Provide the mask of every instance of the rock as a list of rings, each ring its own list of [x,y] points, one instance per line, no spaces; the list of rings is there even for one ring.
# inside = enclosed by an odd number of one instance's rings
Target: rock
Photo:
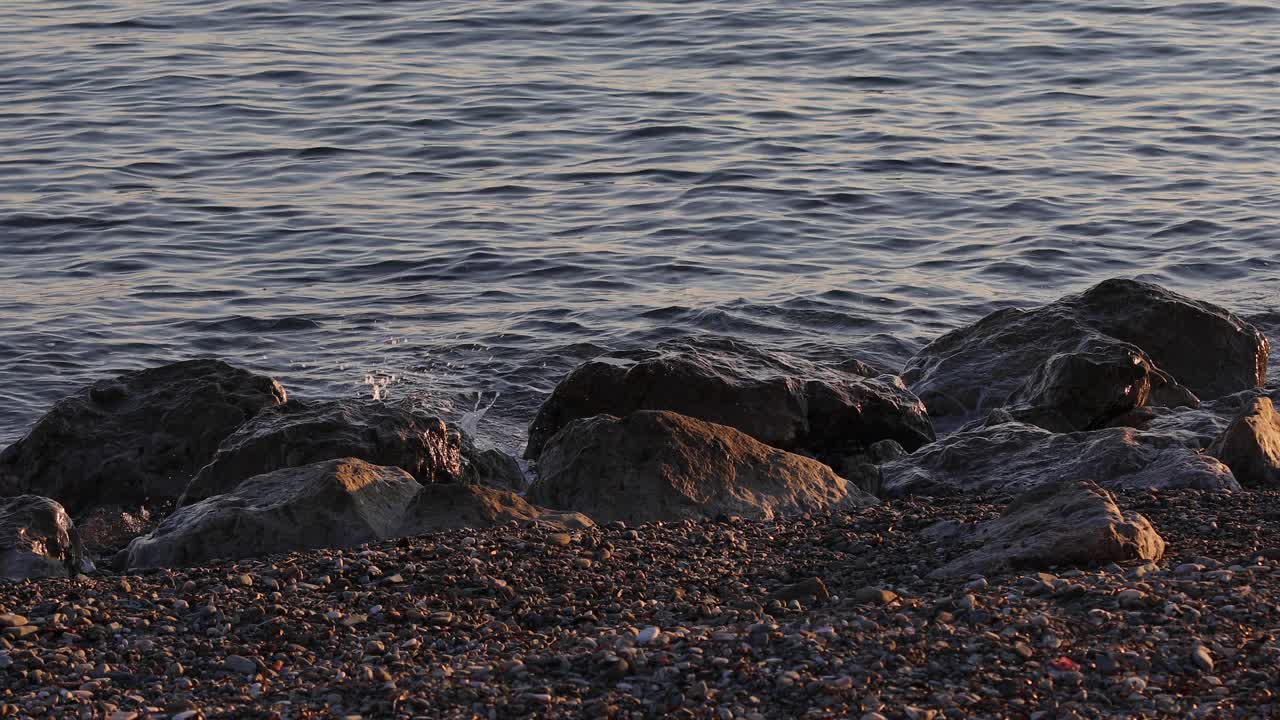
[[[145,507],[126,509],[118,505],[106,505],[97,507],[82,515],[76,521],[76,527],[82,543],[86,550],[97,553],[106,553],[115,551],[124,547],[134,538],[145,533],[152,522],[151,511]]]
[[[1208,454],[1221,460],[1230,468],[1239,482],[1246,487],[1280,488],[1280,418],[1270,398],[1262,397],[1254,400],[1246,410],[1234,420],[1230,424],[1208,450]]]
[[[890,590],[877,587],[864,587],[854,592],[853,598],[856,603],[863,604],[886,605],[893,602],[899,598],[898,594]]]
[[[830,593],[826,585],[820,577],[813,577],[784,587],[773,593],[771,597],[784,602],[788,602],[792,600],[806,601],[806,602],[814,600],[825,601],[830,598]]]
[[[1214,668],[1214,662],[1212,656],[1207,647],[1202,644],[1197,643],[1193,648],[1191,654],[1191,659],[1194,665],[1200,670],[1206,673],[1211,673]]]
[[[532,505],[512,492],[482,486],[453,483],[425,485],[416,495],[407,511],[398,535],[410,536],[443,530],[467,527],[475,528],[494,527],[514,521],[523,523],[534,522],[554,528],[580,529],[594,526],[590,519],[578,513],[556,512]]]
[[[440,420],[403,407],[363,400],[343,400],[307,403],[295,400],[260,413],[224,441],[211,462],[192,479],[180,505],[230,491],[247,478],[281,469],[346,457],[358,458],[372,464],[404,468],[422,483],[459,481],[462,475],[461,435]]]
[[[1192,300],[1149,283],[1114,278],[1035,310],[1006,309],[994,312],[973,325],[948,333],[932,342],[909,360],[902,378],[925,403],[935,424],[948,429],[1012,402],[1024,418],[1041,421],[1049,415],[1077,430],[1099,426],[1112,416],[1154,400],[1155,405],[1190,401],[1172,380],[1204,400],[1263,386],[1269,354],[1269,342],[1256,328],[1222,308]]]
[[[463,459],[462,482],[468,484],[483,485],[518,492],[523,491],[527,484],[524,472],[517,459],[497,449],[478,449],[470,438],[463,437],[461,453]]]
[[[228,655],[224,662],[224,667],[230,671],[239,674],[246,674],[256,673],[258,669],[258,665],[255,661],[240,655]]]
[[[1115,418],[1111,425],[1134,427],[1152,435],[1163,436],[1193,450],[1205,450],[1221,435],[1235,418],[1247,412],[1261,395],[1258,390],[1248,390],[1201,403],[1196,407],[1147,407],[1138,412]]]
[[[616,353],[593,360],[578,367],[556,387],[531,424],[525,458],[537,458],[550,438],[572,421],[602,414],[625,416],[637,410],[667,410],[737,429],[766,444],[788,450],[804,450],[821,457],[837,457],[859,451],[880,440],[892,439],[911,451],[935,438],[923,405],[892,375],[872,376],[876,371],[855,361],[843,369],[827,368],[778,354],[767,353],[731,339],[706,339],[663,343],[656,350]]]
[[[1019,496],[1007,506],[1001,517],[978,525],[964,541],[979,547],[932,572],[928,577],[936,579],[963,579],[975,574],[987,576],[1005,572],[1042,569],[1052,566],[1096,565],[1134,560],[1156,561],[1163,555],[1165,543],[1146,518],[1135,513],[1123,513],[1110,494],[1093,482],[1076,480],[1043,485]]]
[[[963,429],[906,457],[882,466],[883,496],[944,495],[959,492],[1021,492],[1060,480],[1091,479],[1108,488],[1187,488],[1237,490],[1240,486],[1225,465],[1179,444],[1175,439],[1128,428],[1110,428],[1096,431],[1057,434],[1031,425],[1014,422],[998,422],[992,425]]]
[[[58,402],[23,438],[0,454],[0,495],[35,493],[53,498],[75,514],[105,504],[139,505],[150,499],[179,498],[191,477],[212,458],[220,443],[233,431],[265,408],[285,402],[285,390],[273,380],[214,360],[192,360],[129,373],[93,384]]]
[[[538,462],[540,476],[530,489],[528,499],[543,506],[583,512],[597,522],[621,520],[630,524],[661,520],[730,516],[762,518],[827,509],[866,507],[877,502],[817,461],[770,447],[733,428],[663,411],[638,411],[622,419],[605,415],[574,421],[548,442]]]
[[[1106,338],[1092,336],[1070,351],[1054,354],[1032,371],[1023,383],[1006,399],[1006,408],[1014,418],[1056,432],[1097,429],[1135,408],[1146,407],[1153,398],[1160,400],[1156,404],[1193,407],[1199,403],[1196,397],[1155,366],[1142,350],[1128,344]]]
[[[84,559],[83,549],[73,522],[61,505],[52,499],[31,495],[0,499],[0,577],[11,579],[54,577],[69,577],[92,570],[92,564]]]
[[[646,645],[653,644],[662,636],[661,629],[655,626],[650,626],[643,629],[637,636],[637,644],[642,645]]]
[[[136,539],[128,545],[126,562],[129,569],[185,566],[220,558],[234,559],[311,548],[352,546],[398,536],[405,523],[406,515],[421,487],[413,477],[401,468],[376,466],[355,458],[342,458],[260,474],[238,485],[234,490],[178,509],[149,534]]]

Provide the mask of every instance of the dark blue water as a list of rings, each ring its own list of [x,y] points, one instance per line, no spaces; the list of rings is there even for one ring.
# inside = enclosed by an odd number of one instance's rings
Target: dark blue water
[[[486,438],[514,447],[539,399],[569,367],[604,348],[643,345],[686,333],[730,334],[822,359],[855,355],[893,367],[930,338],[1003,305],[1040,303],[1112,275],[1140,276],[1225,305],[1280,330],[1280,8],[1269,2],[1086,1],[626,2],[42,0],[0,4],[0,441],[13,439],[55,399],[99,375],[184,356],[217,356],[275,374],[298,396],[370,394],[379,382],[392,399],[412,397],[457,416],[497,401],[479,425]]]

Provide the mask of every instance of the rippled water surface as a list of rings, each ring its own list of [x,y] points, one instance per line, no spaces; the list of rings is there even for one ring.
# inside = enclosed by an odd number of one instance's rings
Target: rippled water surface
[[[1140,276],[1224,304],[1278,332],[1280,318],[1280,6],[1267,2],[912,0],[784,3],[737,0],[658,2],[104,0],[0,2],[0,441],[11,440],[61,394],[108,372],[189,356],[216,356],[273,373],[297,396],[372,394],[368,379],[457,416],[496,403],[479,425],[489,440],[515,447],[537,401],[570,366],[604,348],[644,345],[688,332],[728,334],[823,359],[853,354],[892,368],[933,336],[1004,305],[1041,303],[1110,275]]]

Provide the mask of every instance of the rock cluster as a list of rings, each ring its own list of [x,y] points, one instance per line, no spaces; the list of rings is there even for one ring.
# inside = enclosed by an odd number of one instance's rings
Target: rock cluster
[[[1139,281],[1111,280],[1033,311],[1004,310],[928,344],[898,377],[852,359],[829,367],[724,339],[684,340],[598,358],[575,369],[549,396],[530,426],[526,466],[498,450],[481,448],[456,426],[411,408],[365,401],[289,401],[276,381],[208,359],[177,363],[100,382],[59,403],[22,439],[0,454],[0,577],[0,683],[0,716],[169,717],[449,717],[522,716],[919,719],[959,717],[1269,717],[1280,713],[1273,673],[1280,646],[1268,628],[1280,627],[1280,553],[1265,529],[1280,518],[1280,391],[1263,388],[1270,345],[1259,331],[1227,311]]]

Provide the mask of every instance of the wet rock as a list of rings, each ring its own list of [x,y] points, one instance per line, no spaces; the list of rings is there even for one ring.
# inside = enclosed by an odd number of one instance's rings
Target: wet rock
[[[1108,488],[1164,488],[1239,489],[1239,485],[1225,465],[1179,444],[1175,439],[1128,428],[1111,428],[1095,431],[1058,434],[1030,425],[1014,422],[998,422],[959,431],[904,458],[882,466],[884,496],[943,495],[960,492],[1019,492],[1061,480],[1091,479]]]
[[[401,535],[414,535],[442,530],[467,527],[478,528],[499,526],[511,522],[534,522],[552,527],[579,529],[594,526],[590,519],[578,513],[552,511],[532,505],[515,493],[478,485],[452,483],[424,485],[414,498],[397,533]]]
[[[254,476],[229,492],[178,509],[150,533],[131,542],[127,550],[127,568],[180,567],[219,558],[234,559],[308,548],[352,546],[396,536],[404,524],[406,514],[421,486],[404,469],[373,465],[357,458],[341,458]]]
[[[517,459],[497,449],[478,449],[470,438],[463,437],[461,453],[463,460],[462,483],[481,485],[519,492],[524,490],[527,484],[523,470]]]
[[[997,519],[977,525],[963,541],[979,547],[929,574],[934,579],[958,578],[1056,566],[1094,565],[1135,560],[1157,561],[1164,554],[1165,542],[1146,518],[1135,513],[1122,513],[1111,495],[1096,484],[1088,481],[1070,481],[1044,485],[1017,497]]]
[[[404,468],[422,483],[459,481],[463,471],[461,435],[441,420],[404,407],[362,400],[343,400],[308,403],[294,400],[261,413],[224,440],[211,462],[193,478],[180,505],[231,491],[245,479],[277,470],[345,457],[359,458],[369,463]]]
[[[58,402],[23,438],[0,454],[0,495],[34,493],[54,498],[74,514],[105,504],[137,505],[152,500],[179,498],[191,477],[212,458],[221,441],[262,410],[285,401],[285,390],[273,380],[214,360],[192,360],[129,373],[91,385]]]
[[[1194,450],[1205,450],[1223,433],[1232,420],[1246,412],[1260,395],[1258,390],[1248,390],[1201,403],[1196,407],[1145,407],[1139,411],[1115,418],[1110,425],[1121,427],[1134,427],[1152,435],[1162,436]]]
[[[1004,309],[933,341],[909,361],[903,375],[909,387],[925,402],[935,423],[949,429],[1011,402],[1043,412],[1079,430],[1104,424],[1109,414],[1117,415],[1148,402],[1159,404],[1188,401],[1178,388],[1164,384],[1167,377],[1204,400],[1264,385],[1269,354],[1269,342],[1257,329],[1226,310],[1181,296],[1150,283],[1114,278],[1035,310]],[[1133,368],[1124,366],[1129,353]],[[1028,419],[1043,419],[1037,411]]]
[[[817,461],[770,447],[733,428],[669,412],[639,410],[623,419],[604,415],[573,422],[548,442],[539,460],[540,475],[529,491],[530,501],[549,507],[583,512],[599,523],[620,520],[630,523],[719,516],[765,518],[829,508],[848,508],[874,505],[876,501]]]
[[[67,577],[92,570],[92,566],[84,558],[83,550],[73,522],[61,505],[52,499],[31,495],[0,499],[0,578],[19,579],[50,577]]]
[[[1270,397],[1256,398],[1241,415],[1234,419],[1209,449],[1208,453],[1224,462],[1231,470],[1241,484],[1247,487],[1280,487],[1280,418]]]
[[[604,414],[623,416],[637,410],[667,410],[737,429],[766,444],[789,450],[804,450],[822,457],[856,453],[877,441],[891,438],[910,451],[935,438],[923,405],[895,376],[876,374],[872,368],[853,362],[840,369],[824,367],[778,354],[767,353],[740,342],[724,339],[664,343],[653,351],[615,353],[588,362],[578,367],[556,387],[531,424],[525,458],[536,459],[549,439],[573,420]]]
[[[1021,386],[1014,390],[1006,402],[1006,408],[1015,419],[1058,432],[1095,429],[1134,409],[1146,406],[1155,398],[1156,404],[1178,406],[1196,406],[1199,400],[1157,368],[1141,350],[1129,344],[1093,336],[1074,350],[1053,355],[1032,371]]]
[[[98,506],[76,519],[76,526],[81,540],[86,550],[97,553],[104,553],[118,550],[124,547],[134,538],[147,532],[152,523],[151,511],[145,507],[138,507],[127,509],[117,505]]]

